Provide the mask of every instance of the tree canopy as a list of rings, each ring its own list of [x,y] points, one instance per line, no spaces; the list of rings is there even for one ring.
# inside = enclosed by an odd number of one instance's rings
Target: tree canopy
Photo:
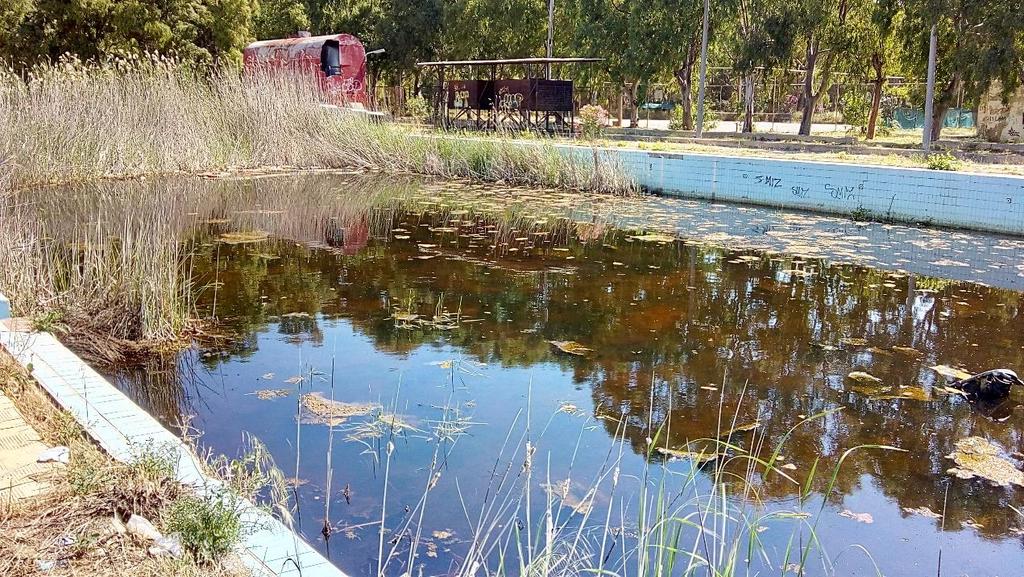
[[[415,63],[422,60],[543,56],[547,32],[547,0],[6,0],[0,3],[0,58],[19,67],[54,60],[69,53],[86,60],[153,52],[200,64],[238,62],[242,48],[251,40],[284,37],[304,29],[316,34],[347,32],[360,37],[368,49],[386,49],[371,65],[372,74],[389,82],[408,82],[416,73]],[[939,38],[937,103],[934,121],[940,123],[949,106],[973,102],[997,80],[1007,93],[1019,87],[1024,77],[1024,13],[1018,0],[711,0],[711,64],[715,70],[731,71],[733,86],[741,79],[737,98],[750,113],[762,84],[773,73],[803,86],[794,92],[807,131],[813,113],[840,82],[869,86],[874,119],[887,77],[898,75],[924,79],[930,27],[937,24]],[[641,99],[640,87],[649,83],[676,84],[686,127],[693,125],[690,110],[700,35],[703,0],[555,0],[555,42],[557,55],[602,57],[603,64],[567,72],[587,86],[615,86],[635,102]]]

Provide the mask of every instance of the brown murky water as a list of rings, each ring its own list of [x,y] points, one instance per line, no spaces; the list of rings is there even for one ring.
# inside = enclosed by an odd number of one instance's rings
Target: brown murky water
[[[300,182],[277,179],[211,189],[203,203],[193,264],[201,315],[214,318],[234,337],[224,346],[194,349],[163,368],[123,375],[122,385],[168,423],[191,413],[206,445],[231,454],[245,430],[264,440],[286,473],[298,477],[299,529],[352,575],[375,573],[385,461],[380,438],[359,437],[358,418],[334,429],[297,417],[298,395],[313,390],[342,401],[378,403],[401,415],[414,431],[399,435],[389,479],[387,528],[402,527],[421,495],[435,446],[428,433],[443,409],[466,424],[433,494],[422,529],[430,546],[411,562],[429,574],[456,572],[472,539],[466,513],[488,495],[496,460],[509,459],[508,438],[524,432],[528,413],[533,420],[531,441],[551,480],[566,479],[562,503],[579,503],[619,437],[626,441],[621,473],[638,487],[651,457],[651,437],[664,449],[685,449],[688,441],[715,437],[735,425],[752,425],[731,438],[737,449],[767,458],[781,442],[777,463],[787,475],[757,475],[755,511],[814,515],[811,527],[828,556],[816,552],[804,574],[934,576],[941,548],[944,575],[1012,575],[1022,556],[1021,492],[947,474],[956,440],[979,435],[998,445],[1015,467],[1021,465],[1024,390],[1001,405],[977,407],[944,389],[947,380],[930,367],[942,364],[974,371],[998,367],[1024,369],[1024,304],[1018,291],[911,273],[903,262],[874,268],[834,260],[881,262],[910,246],[933,251],[918,261],[938,263],[955,250],[959,277],[1001,271],[1004,287],[1016,284],[1019,241],[996,237],[944,233],[938,246],[922,242],[936,233],[874,224],[852,232],[850,221],[656,199],[657,217],[643,221],[642,200],[594,200],[562,194],[519,193],[407,183],[386,195],[365,180],[324,177]],[[739,573],[781,574],[780,557],[795,532],[766,521],[756,529],[767,555],[751,555]],[[802,223],[787,244],[734,251],[704,242],[729,221],[733,238],[711,239],[734,247],[762,243],[767,232]],[[233,244],[223,233],[257,229],[268,233],[266,240]],[[652,229],[669,221],[695,226],[681,239]],[[582,355],[565,354],[549,341],[574,341],[589,350]],[[901,451],[861,448],[848,454],[832,480],[832,472],[849,448],[885,444]],[[777,218],[773,228],[749,232],[751,220]],[[328,545],[320,534],[325,516],[336,534]],[[868,384],[847,377],[854,370],[881,380]],[[611,502],[601,491],[592,501],[597,513]],[[281,397],[263,399],[255,392],[282,388]],[[688,471],[691,463],[678,460],[667,468]],[[972,255],[971,246],[1004,248]]]

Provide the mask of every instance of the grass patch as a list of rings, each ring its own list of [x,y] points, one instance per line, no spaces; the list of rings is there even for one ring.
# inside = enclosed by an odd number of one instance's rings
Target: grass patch
[[[206,499],[189,496],[177,500],[166,514],[166,525],[169,532],[179,534],[184,548],[199,563],[206,565],[216,562],[231,551],[241,538],[242,526],[234,499],[227,494],[220,498]]]

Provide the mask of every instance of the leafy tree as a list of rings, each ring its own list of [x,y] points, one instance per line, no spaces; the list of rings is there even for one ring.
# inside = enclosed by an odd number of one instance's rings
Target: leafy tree
[[[789,62],[794,48],[794,36],[792,32],[796,25],[793,11],[788,9],[780,0],[739,0],[737,7],[738,21],[734,38],[736,58],[734,68],[742,74],[744,116],[742,132],[748,133],[753,131],[754,88],[757,75]]]
[[[253,24],[253,35],[258,39],[267,39],[287,37],[301,30],[308,30],[311,24],[306,5],[298,0],[260,0]]]
[[[903,5],[905,17],[900,31],[905,44],[908,61],[920,78],[925,77],[927,68],[929,33],[932,25],[937,23],[938,43],[936,77],[937,92],[931,121],[933,139],[939,139],[947,111],[956,103],[962,89],[970,100],[975,100],[988,89],[994,80],[1000,80],[1004,92],[1008,93],[1020,86],[1024,69],[1024,13],[1018,0],[904,0]]]
[[[250,39],[253,16],[258,8],[258,0],[28,0],[19,0],[14,9],[0,9],[3,25],[0,35],[0,45],[6,57],[23,66],[42,60],[55,60],[68,53],[88,60],[145,53],[156,53],[172,55],[183,60],[204,63],[239,60],[241,49]]]

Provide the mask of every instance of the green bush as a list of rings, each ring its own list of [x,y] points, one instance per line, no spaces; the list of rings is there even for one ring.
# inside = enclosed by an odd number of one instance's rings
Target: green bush
[[[683,121],[683,107],[679,105],[672,108],[668,126],[670,130],[685,130],[686,128]]]
[[[962,167],[962,162],[949,152],[931,154],[926,158],[925,163],[928,168],[932,170],[957,171]]]
[[[198,563],[210,563],[219,559],[233,548],[240,540],[242,527],[239,515],[231,497],[227,495],[207,499],[191,496],[185,496],[175,502],[169,510],[166,526],[169,533],[177,533],[184,549],[189,552]]]
[[[683,122],[683,107],[677,105],[672,110],[669,125],[669,130],[685,130]],[[706,106],[704,113],[703,124],[702,128],[705,133],[714,129],[719,119],[718,113]],[[695,107],[691,110],[694,123],[696,120],[696,111]]]
[[[406,114],[415,119],[421,121],[426,121],[430,116],[430,103],[423,97],[418,95],[411,98],[406,101]]]
[[[844,123],[850,125],[859,132],[865,132],[867,125],[871,106],[870,95],[864,91],[858,90],[853,90],[843,94],[840,104],[840,110],[842,117]]]
[[[601,105],[586,105],[581,108],[579,113],[581,125],[581,136],[586,139],[594,139],[598,138],[602,135],[604,128],[608,125],[609,117],[608,113]]]

